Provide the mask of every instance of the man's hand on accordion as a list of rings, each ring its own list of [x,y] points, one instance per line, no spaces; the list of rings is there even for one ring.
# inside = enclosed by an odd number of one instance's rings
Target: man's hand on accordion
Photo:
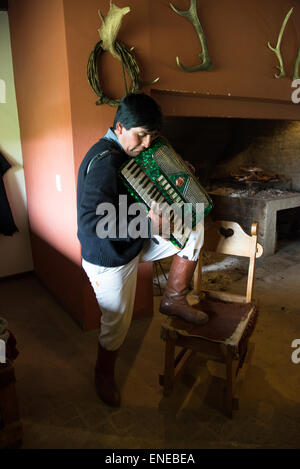
[[[174,221],[170,219],[170,212],[165,210],[165,213],[163,209],[165,204],[159,204],[154,201],[151,204],[151,208],[147,215],[151,221],[151,232],[152,236],[155,235],[159,235],[165,239],[169,239],[171,234],[174,230]]]

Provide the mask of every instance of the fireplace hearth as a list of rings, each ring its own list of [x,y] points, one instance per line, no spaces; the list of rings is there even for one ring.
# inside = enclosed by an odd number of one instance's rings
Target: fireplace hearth
[[[261,168],[257,167],[241,167],[222,177],[212,177],[209,182],[206,188],[214,203],[214,209],[212,215],[213,219],[232,220],[237,222],[250,234],[252,221],[259,222],[258,239],[264,250],[264,256],[268,256],[275,253],[277,244],[278,212],[292,209],[300,207],[300,192],[292,191],[292,180],[284,176],[265,171]]]
[[[240,167],[239,169],[235,170],[224,176],[220,177],[211,177],[208,182],[208,185],[212,188],[224,187],[228,186],[236,189],[245,190],[249,195],[253,195],[260,191],[267,190],[271,188],[273,189],[292,190],[292,179],[278,174],[265,171],[261,168],[257,167]]]
[[[259,242],[264,247],[264,256],[268,256],[274,254],[276,250],[277,234],[277,216],[279,211],[300,207],[300,193],[276,188],[267,188],[261,189],[251,187],[246,188],[226,187],[217,187],[208,190],[214,204],[214,208],[212,214],[213,219],[218,220],[233,220],[239,223],[247,233],[251,233],[251,223],[256,220],[259,224],[258,238]]]

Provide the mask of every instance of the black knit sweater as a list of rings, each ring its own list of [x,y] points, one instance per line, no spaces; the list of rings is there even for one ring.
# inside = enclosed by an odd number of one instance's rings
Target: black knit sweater
[[[91,147],[82,162],[78,173],[77,190],[77,203],[78,237],[80,241],[82,258],[93,264],[108,267],[114,267],[127,264],[131,260],[138,255],[142,248],[145,239],[139,238],[134,239],[129,236],[120,238],[118,236],[118,230],[115,239],[109,237],[102,239],[97,236],[97,224],[104,215],[96,215],[97,208],[99,204],[106,202],[112,203],[116,209],[117,225],[118,227],[119,194],[128,196],[127,202],[129,207],[131,202],[136,202],[128,193],[123,183],[118,175],[118,171],[121,165],[124,164],[129,157],[127,155],[116,142],[104,137]],[[94,161],[87,172],[91,160],[97,155],[106,155]],[[128,216],[128,223],[132,217]]]

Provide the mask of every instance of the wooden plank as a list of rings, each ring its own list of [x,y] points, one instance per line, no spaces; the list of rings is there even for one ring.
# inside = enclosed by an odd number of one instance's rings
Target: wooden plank
[[[165,349],[165,363],[163,383],[164,389],[164,394],[165,396],[169,396],[172,392],[174,383],[174,379],[175,363],[174,364],[175,356],[175,341],[172,337],[167,337]]]
[[[242,366],[238,371],[238,372],[234,393],[235,396],[238,400],[241,390],[242,386],[246,376],[248,369],[251,364],[255,348],[255,344],[252,342],[248,342],[247,349],[247,353],[244,362]]]
[[[245,296],[227,292],[208,290],[203,291],[209,296],[213,298],[219,299],[223,301],[234,302],[240,303],[244,303],[247,301],[246,300]]]
[[[168,396],[171,394],[175,380],[179,378],[180,375],[183,371],[188,361],[194,353],[191,349],[182,348],[181,350],[176,356],[174,360],[172,360],[172,352],[174,358],[174,352],[172,350],[171,346],[173,345],[169,344],[170,349],[170,353],[166,359],[167,364],[165,368],[165,373],[159,375],[159,384],[164,387],[164,395]],[[173,362],[170,364],[171,360]]]
[[[198,261],[194,274],[193,279],[193,283],[194,293],[196,294],[200,294],[202,290],[202,249],[201,251],[198,260]]]
[[[175,360],[176,365],[175,368],[174,377],[177,378],[181,374],[185,367],[188,361],[194,353],[191,349],[183,349],[184,351],[184,353],[179,353]]]
[[[248,273],[247,285],[246,296],[246,301],[247,303],[251,302],[253,293],[254,282],[255,268],[256,264],[257,242],[257,222],[256,224],[252,224],[252,229],[251,248],[249,264]]]

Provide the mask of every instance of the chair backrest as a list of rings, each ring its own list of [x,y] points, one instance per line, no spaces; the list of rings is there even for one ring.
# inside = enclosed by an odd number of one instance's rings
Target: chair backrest
[[[238,223],[227,221],[207,221],[205,228],[204,246],[202,250],[229,255],[245,257],[249,258],[248,277],[246,295],[239,295],[223,292],[217,292],[209,291],[209,294],[225,300],[237,301],[249,303],[252,299],[256,261],[263,253],[263,248],[257,241],[258,222],[253,222],[251,228],[251,235],[247,234]],[[194,278],[194,290],[199,294],[202,290],[202,251],[201,251],[198,264]]]

